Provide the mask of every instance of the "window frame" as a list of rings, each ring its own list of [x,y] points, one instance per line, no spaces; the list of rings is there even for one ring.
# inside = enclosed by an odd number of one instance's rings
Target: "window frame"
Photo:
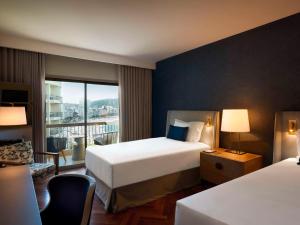
[[[54,81],[67,82],[80,83],[84,84],[84,122],[85,138],[85,148],[87,148],[87,128],[88,122],[87,113],[87,85],[90,84],[102,85],[115,86],[119,86],[119,84],[118,82],[114,82],[94,81],[87,81],[79,79],[73,79],[61,78],[57,78],[47,77],[46,75],[45,81]],[[49,124],[45,123],[45,129],[52,126]],[[120,117],[120,113],[119,111],[119,115]],[[119,101],[119,98],[118,99]],[[46,105],[46,102],[45,103]]]

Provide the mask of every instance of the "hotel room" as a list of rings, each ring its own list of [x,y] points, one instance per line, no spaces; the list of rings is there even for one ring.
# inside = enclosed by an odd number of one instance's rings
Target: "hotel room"
[[[297,198],[300,186],[300,90],[300,0],[263,0],[257,1],[235,0],[220,1],[216,0],[104,1],[62,0],[58,1],[2,0],[0,4],[0,225],[102,225],[107,224],[128,225],[294,225],[300,221],[300,204]]]

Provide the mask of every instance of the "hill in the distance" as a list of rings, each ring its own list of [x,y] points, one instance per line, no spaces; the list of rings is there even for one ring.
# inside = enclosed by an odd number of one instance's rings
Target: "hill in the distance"
[[[102,99],[100,100],[91,101],[89,104],[90,107],[101,108],[103,106],[111,106],[118,109],[119,105],[118,99]]]

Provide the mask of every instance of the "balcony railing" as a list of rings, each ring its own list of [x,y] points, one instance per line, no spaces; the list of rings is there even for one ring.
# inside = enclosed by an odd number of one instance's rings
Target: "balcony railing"
[[[61,112],[50,112],[50,117],[63,117],[63,113]]]
[[[119,130],[118,124],[111,124],[109,125],[104,122],[92,122],[87,124],[87,145],[91,145],[95,144],[102,145],[110,144],[118,142],[118,138]],[[84,140],[85,136],[85,123],[74,123],[72,124],[52,124],[46,125],[47,133],[47,137],[54,137],[67,138],[67,149],[73,150],[74,140],[80,138]]]
[[[46,100],[53,100],[62,101],[63,98],[61,96],[49,95],[51,96],[46,95]]]

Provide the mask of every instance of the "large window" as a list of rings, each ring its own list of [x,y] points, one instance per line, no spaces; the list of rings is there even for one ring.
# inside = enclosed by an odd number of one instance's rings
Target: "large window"
[[[95,84],[83,82],[57,81],[46,80],[45,84],[46,100],[46,129],[47,151],[60,153],[60,165],[65,166],[84,163],[85,147],[91,145],[104,145],[118,142],[119,126],[119,113],[118,86],[114,85]]]

